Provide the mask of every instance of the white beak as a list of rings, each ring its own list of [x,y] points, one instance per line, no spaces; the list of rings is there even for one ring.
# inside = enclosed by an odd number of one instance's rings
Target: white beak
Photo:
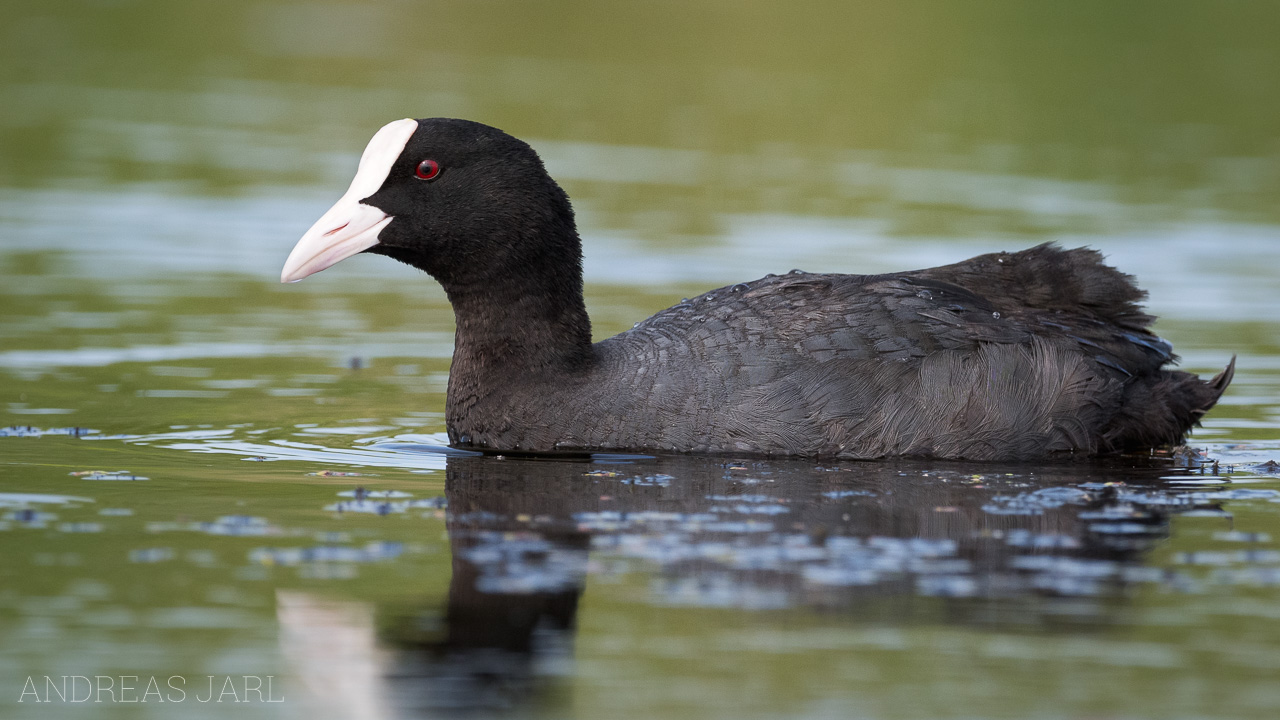
[[[394,219],[381,210],[362,201],[375,193],[385,182],[395,161],[401,154],[418,125],[414,119],[403,119],[387,124],[374,135],[362,155],[356,175],[347,191],[300,239],[288,257],[282,270],[281,282],[290,283],[299,281],[377,244],[379,232]]]

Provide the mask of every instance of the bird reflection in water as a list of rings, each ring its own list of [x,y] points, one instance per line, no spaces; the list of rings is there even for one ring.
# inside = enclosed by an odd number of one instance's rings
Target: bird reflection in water
[[[349,717],[448,717],[521,714],[563,705],[573,672],[573,641],[589,565],[593,574],[648,572],[650,596],[636,600],[654,605],[826,609],[831,623],[853,625],[890,621],[1052,627],[1086,634],[1107,626],[1131,589],[1141,583],[1177,583],[1169,572],[1141,564],[1146,550],[1167,535],[1172,514],[1188,511],[1230,518],[1214,501],[1168,491],[1158,477],[1169,466],[1138,459],[1106,464],[1002,467],[905,462],[822,465],[680,457],[610,464],[561,459],[450,457],[447,469],[448,528],[453,572],[444,613],[432,604],[416,609],[331,603],[297,592],[278,593],[283,649],[323,709]]]

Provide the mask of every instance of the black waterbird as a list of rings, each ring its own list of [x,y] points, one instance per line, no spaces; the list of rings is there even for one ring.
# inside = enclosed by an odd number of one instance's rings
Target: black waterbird
[[[1216,402],[1233,377],[1234,361],[1211,381],[1165,367],[1176,360],[1168,344],[1148,330],[1154,319],[1138,306],[1145,293],[1091,249],[1061,249],[1049,243],[1018,252],[982,255],[953,265],[872,276],[794,272],[721,288],[662,311],[617,336],[593,344],[583,296],[581,246],[568,196],[549,176],[531,146],[492,127],[459,119],[392,121],[370,140],[349,191],[302,237],[285,264],[281,281],[293,283],[359,252],[380,253],[425,271],[441,283],[454,309],[457,325],[445,420],[451,443],[475,448],[527,452],[621,450],[867,458],[906,456],[992,460],[1038,459],[1066,453],[1093,455],[1178,443]]]

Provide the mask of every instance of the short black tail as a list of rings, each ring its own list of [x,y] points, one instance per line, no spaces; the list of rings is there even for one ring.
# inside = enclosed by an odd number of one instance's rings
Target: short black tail
[[[1205,381],[1193,374],[1180,371],[1163,371],[1128,385],[1119,411],[1104,434],[1104,441],[1112,451],[1142,450],[1157,446],[1181,444],[1192,427],[1199,425],[1201,419],[1218,401],[1234,377],[1236,358],[1234,355],[1228,366],[1211,380]]]
[[[1202,383],[1201,390],[1203,397],[1200,406],[1193,410],[1197,424],[1202,416],[1214,407],[1234,378],[1235,366],[1237,357],[1233,355],[1227,367],[1207,383]]]

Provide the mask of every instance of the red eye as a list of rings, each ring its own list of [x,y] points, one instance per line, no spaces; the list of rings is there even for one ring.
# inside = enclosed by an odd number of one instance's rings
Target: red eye
[[[436,177],[440,171],[440,166],[436,161],[428,159],[420,162],[416,169],[416,177],[425,180],[430,180]]]

